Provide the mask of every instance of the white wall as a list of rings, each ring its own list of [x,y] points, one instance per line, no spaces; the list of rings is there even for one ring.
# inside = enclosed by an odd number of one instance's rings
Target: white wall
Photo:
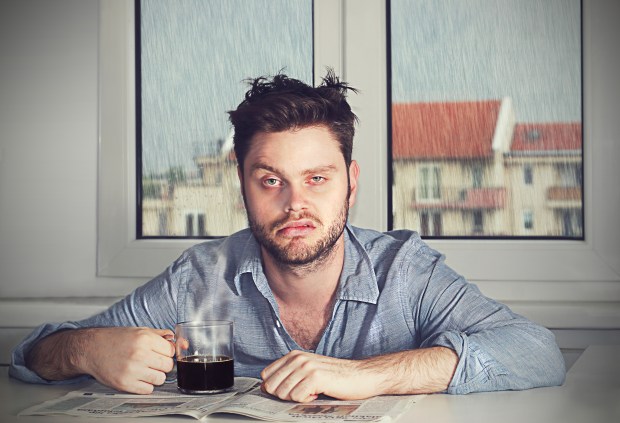
[[[33,327],[43,322],[82,318],[101,310],[115,298],[122,296],[144,281],[139,279],[101,278],[96,277],[97,160],[98,140],[98,40],[99,2],[94,0],[1,0],[0,5],[0,363],[8,363],[10,349]]]
[[[7,363],[9,348],[32,327],[42,322],[81,318],[103,308],[114,299],[127,293],[145,281],[138,278],[102,278],[96,276],[98,111],[98,34],[99,6],[97,0],[0,0],[0,363]],[[597,305],[595,318],[578,305],[564,306],[546,322],[555,329],[562,346],[568,351],[578,351],[591,343],[620,343],[620,331],[618,302]],[[618,121],[619,100],[606,92],[605,88],[619,84],[614,70],[599,73],[607,80],[598,82],[596,95],[605,97],[605,110],[591,110],[590,115],[601,132],[620,141]],[[571,313],[571,323],[582,314],[594,322],[587,333],[563,326],[562,313]],[[517,301],[525,285],[513,286],[516,293],[513,309],[528,315],[530,304]],[[609,284],[611,298],[617,297],[618,287]],[[609,56],[618,58],[616,46]],[[588,287],[579,285],[585,292]]]
[[[98,128],[98,2],[94,0],[7,0],[0,3],[0,297],[66,297],[90,295],[105,296],[123,295],[140,282],[122,279],[102,279],[96,277],[96,208]]]

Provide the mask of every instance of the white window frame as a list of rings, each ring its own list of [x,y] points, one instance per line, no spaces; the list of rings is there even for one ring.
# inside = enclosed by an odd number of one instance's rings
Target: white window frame
[[[194,239],[136,239],[136,198],[135,87],[134,0],[106,0],[100,2],[100,49],[99,102],[99,139],[97,267],[97,275],[109,277],[151,277],[157,275],[184,250],[201,241]],[[326,66],[332,66],[338,75],[342,73],[343,63],[341,24],[342,20],[343,2],[339,0],[314,0],[314,14],[315,26],[328,29],[314,31],[315,57],[315,72],[317,79],[324,75]]]
[[[614,0],[583,0],[583,28],[584,185],[585,241],[538,240],[534,241],[486,240],[430,240],[429,244],[446,255],[448,264],[471,281],[477,283],[485,293],[501,300],[516,301],[620,301],[620,226],[617,221],[620,211],[620,193],[615,186],[620,177],[620,167],[616,166],[620,145],[614,138],[620,136],[619,120],[614,116],[620,108],[620,93],[615,76],[620,65],[616,54]],[[135,138],[133,70],[133,0],[107,0],[101,2],[100,73],[99,96],[100,100],[98,254],[98,276],[151,277],[160,272],[185,249],[198,241],[194,240],[137,240],[135,236]],[[351,96],[350,101],[361,122],[357,129],[354,154],[362,169],[358,202],[351,215],[352,224],[382,230],[387,230],[387,194],[388,190],[387,129],[386,0],[315,0],[315,74],[320,77],[328,65],[353,86],[361,89],[361,94]]]

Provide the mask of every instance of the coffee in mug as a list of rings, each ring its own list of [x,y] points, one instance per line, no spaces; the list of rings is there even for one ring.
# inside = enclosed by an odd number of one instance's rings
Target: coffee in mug
[[[233,322],[228,321],[195,321],[177,324],[175,332],[177,365],[177,384],[180,391],[187,394],[205,394],[223,392],[233,387],[234,383]]]

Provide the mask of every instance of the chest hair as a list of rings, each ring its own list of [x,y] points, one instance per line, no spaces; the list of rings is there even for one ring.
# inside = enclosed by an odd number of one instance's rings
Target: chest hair
[[[280,307],[280,313],[283,325],[289,334],[299,346],[305,349],[314,351],[318,345],[325,329],[330,322],[332,311],[332,306],[320,308],[302,308]]]

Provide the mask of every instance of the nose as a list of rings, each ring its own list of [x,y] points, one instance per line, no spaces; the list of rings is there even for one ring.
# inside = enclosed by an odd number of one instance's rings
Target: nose
[[[295,185],[289,184],[287,188],[287,195],[285,203],[285,212],[298,212],[304,210],[307,206],[307,202],[305,192],[302,186]]]

